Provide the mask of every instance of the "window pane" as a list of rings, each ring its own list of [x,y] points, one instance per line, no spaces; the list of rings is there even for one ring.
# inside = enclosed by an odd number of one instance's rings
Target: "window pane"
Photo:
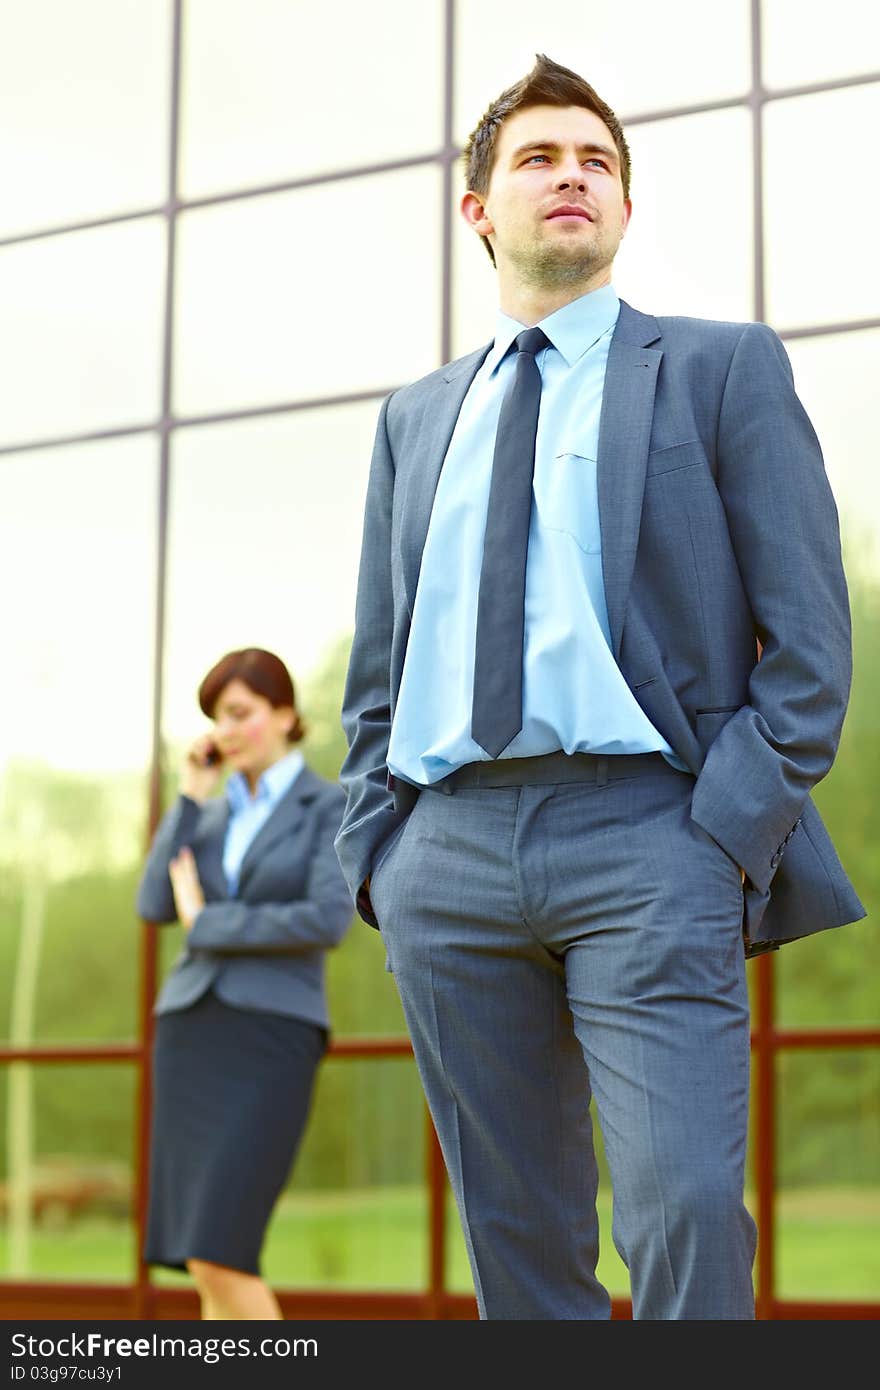
[[[865,138],[880,126],[880,84],[771,102],[765,110],[765,182],[767,298],[769,321],[787,327],[864,319],[880,315],[880,281],[876,266],[876,231],[880,216],[880,183],[867,172]]]
[[[0,377],[4,384],[0,444],[153,421],[160,409],[161,358],[165,229],[161,219],[146,220],[52,237],[0,249]]]
[[[169,0],[152,0],[148,4],[118,0],[32,0],[5,7],[0,49],[0,237],[32,229],[97,217],[159,203],[167,192],[168,118],[171,30]]]
[[[132,1137],[135,1121],[136,1068],[127,1064],[40,1066],[17,1063],[0,1069],[0,1107],[5,1142],[0,1151],[0,1279],[57,1280],[80,1282],[130,1281],[135,1273],[136,1233],[133,1211]]]
[[[333,169],[369,165],[437,149],[442,141],[442,3],[438,0],[378,0],[374,3],[318,6],[275,0],[188,0],[185,10],[182,151],[182,187],[188,198],[230,188],[282,181]]]
[[[765,83],[772,88],[836,79],[880,69],[880,11],[876,5],[860,0],[836,0],[832,21],[826,0],[762,0],[763,74]]]
[[[176,405],[181,413],[199,413],[385,387],[420,376],[439,364],[439,172],[432,167],[321,186],[188,213],[181,222],[177,319],[179,342]]]
[[[495,315],[498,305],[498,275],[479,237],[465,222],[457,210],[465,185],[455,177],[453,185],[452,280],[452,356],[456,357],[467,353],[491,341],[494,335]]]
[[[779,1195],[777,1212],[778,1290],[780,1297],[878,1299],[880,1292],[880,1057],[874,1052],[788,1053],[779,1062]]]
[[[322,1069],[313,1110],[300,1155],[267,1244],[267,1274],[276,1284],[345,1287],[422,1289],[427,1281],[428,1199],[425,1172],[426,1115],[423,1094],[414,1062],[405,1058],[382,1060],[329,1060]]]
[[[352,628],[366,481],[379,406],[376,401],[178,431],[173,442],[166,661],[165,730],[172,739],[194,738],[203,722],[195,694],[203,675],[228,649],[253,645],[274,649],[288,663],[297,686],[331,656]]]
[[[733,110],[636,126],[628,133],[633,165],[633,213],[615,268],[615,283],[622,297],[648,313],[703,316],[717,319],[740,320],[752,318],[753,218],[750,118],[745,110]],[[686,179],[668,178],[669,169],[693,171]]]
[[[580,0],[545,0],[538,10],[530,0],[460,0],[456,7],[456,137],[462,145],[491,101],[529,72],[539,51],[584,77],[620,117],[741,95],[750,87],[749,0],[719,0],[708,6],[701,0],[672,0],[660,6],[652,0],[632,0],[624,6],[613,0],[599,0],[586,9]]]
[[[880,330],[875,329],[794,339],[785,344],[792,363],[797,391],[817,431],[841,519],[845,547],[858,564],[870,564],[873,557],[875,579],[880,579],[880,479],[876,465],[880,442],[880,423],[876,409],[874,384],[880,377]]]
[[[170,746],[169,796],[175,795],[177,755],[184,744],[206,726],[196,700],[197,687],[207,670],[229,649],[256,644],[277,652],[290,666],[308,731],[302,748],[311,766],[324,777],[336,779],[346,748],[339,717],[353,620],[366,481],[379,406],[377,401],[178,431],[173,442],[164,726]],[[401,1009],[378,934],[356,919],[341,948],[328,957],[328,994],[334,1031],[339,1036],[361,1033],[406,1034]],[[180,945],[178,929],[164,928],[161,934],[163,972],[173,962]]]
[[[0,696],[0,800],[4,830],[0,842],[0,1036],[17,1042],[131,1038],[135,1029],[137,932],[133,897],[143,845],[150,745],[155,576],[156,445],[153,439],[141,438],[0,458],[5,503],[0,519],[0,589],[17,600],[6,604],[6,634],[15,655],[15,672]]]
[[[880,808],[875,791],[880,774],[880,735],[876,710],[880,676],[880,485],[876,467],[880,438],[871,383],[880,376],[880,331],[872,330],[790,341],[786,346],[791,358],[798,392],[817,430],[840,513],[853,625],[854,675],[849,705],[837,758],[828,777],[816,789],[815,798],[841,859],[869,913],[867,921],[824,933],[786,948],[777,955],[780,1019],[784,1025],[875,1026],[880,1022],[880,1002],[875,984],[880,973],[880,939],[871,924],[880,908]]]

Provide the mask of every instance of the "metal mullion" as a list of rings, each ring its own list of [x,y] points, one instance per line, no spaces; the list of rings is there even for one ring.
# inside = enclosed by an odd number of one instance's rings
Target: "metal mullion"
[[[817,1050],[844,1049],[859,1050],[880,1047],[880,1028],[853,1028],[833,1029],[820,1027],[804,1029],[774,1029],[772,1035],[772,1045],[777,1050]]]
[[[455,5],[455,0],[444,0],[442,189],[440,212],[441,269],[440,284],[441,307],[440,322],[439,365],[448,362],[452,355],[452,306],[453,172],[460,153],[454,141]],[[449,1296],[446,1287],[446,1220],[447,1178],[444,1160],[426,1098],[424,1108],[426,1123],[426,1161],[428,1262],[427,1279],[428,1316],[435,1320],[442,1317]]]
[[[446,153],[443,149],[366,165],[352,166],[294,179],[182,200],[178,204],[181,211],[217,206],[225,203],[316,187],[330,183],[342,182],[436,164],[444,158]]]
[[[148,794],[147,843],[151,842],[162,814],[162,728],[167,586],[168,526],[173,381],[174,307],[178,197],[177,178],[179,148],[182,0],[173,0],[171,59],[171,84],[168,139],[168,198],[165,210],[167,241],[163,328],[159,474],[157,496],[157,548],[154,643],[152,745]],[[141,930],[141,968],[139,986],[139,1019],[143,1049],[137,1101],[137,1234],[133,1294],[136,1317],[145,1318],[151,1308],[152,1288],[150,1269],[143,1258],[149,1185],[149,1136],[152,1100],[151,1068],[153,1033],[152,1009],[158,971],[158,946],[155,928],[143,923]]]
[[[748,101],[752,125],[753,233],[753,318],[758,321],[764,321],[766,309],[763,178],[764,174],[763,145],[763,108],[761,26],[761,0],[751,0],[751,65],[752,83]]]
[[[445,157],[446,150],[438,150],[387,161],[338,169],[318,174],[186,199],[179,198],[176,193],[165,203],[73,223],[61,223],[0,239],[0,248],[98,228],[161,215],[172,219],[181,212],[217,206],[227,203],[291,192],[332,183],[346,181],[435,164]]]
[[[163,214],[166,210],[163,205],[153,205],[122,213],[70,223],[64,223],[10,236],[0,237],[0,248],[17,245],[50,238],[148,218]]]
[[[756,962],[756,1040],[754,1050],[756,1125],[753,1165],[756,1193],[758,1240],[756,1267],[756,1316],[766,1321],[772,1317],[775,1301],[776,1097],[775,1049],[773,1039],[773,1021],[775,1006],[775,986],[774,963],[769,955],[761,955]]]
[[[652,123],[732,109],[751,104],[757,95],[761,105],[771,102],[874,84],[880,82],[880,71],[872,71],[845,78],[823,82],[796,85],[784,88],[770,89],[754,83],[748,93],[719,100],[702,102],[638,113],[621,118],[624,127]]]
[[[632,126],[653,123],[733,109],[740,108],[748,104],[750,97],[748,93],[719,100],[702,102],[638,113],[620,118],[624,129]]]
[[[756,1087],[754,1170],[756,1192],[758,1241],[756,1256],[756,1317],[765,1320],[771,1318],[775,1292],[775,1209],[776,1121],[775,1054],[772,1043],[775,1001],[775,962],[765,954],[756,962],[756,1006],[757,1022],[752,1053]],[[766,308],[763,179],[763,117],[761,0],[750,0],[750,21],[751,86],[748,101],[751,118],[753,202],[752,228],[753,240],[753,318],[758,321],[764,321]]]
[[[24,1047],[0,1046],[0,1065],[21,1062],[37,1064],[58,1063],[110,1063],[139,1061],[142,1054],[142,1047],[139,1041],[134,1043],[32,1045]]]
[[[282,401],[263,406],[255,406],[194,416],[176,416],[170,413],[166,417],[155,422],[32,440],[0,446],[0,456],[93,442],[154,432],[170,431],[183,428],[275,415],[309,409],[316,409],[380,399],[400,387],[400,383],[324,397],[312,397]]]
[[[880,328],[880,317],[861,320],[853,320],[827,324],[776,330],[783,340],[795,340],[805,338],[821,336],[829,336],[845,333],[864,331]]]
[[[139,1061],[145,1051],[141,1041],[130,1042],[106,1043],[35,1044],[21,1047],[0,1046],[0,1065],[16,1062],[47,1063],[107,1063]],[[412,1046],[408,1035],[393,1035],[375,1037],[341,1036],[331,1042],[326,1056],[357,1059],[412,1057]]]
[[[0,456],[18,454],[52,448],[70,446],[144,434],[155,432],[158,427],[157,421],[146,424],[137,424],[84,432],[68,435],[52,436],[9,444],[0,445]]]
[[[822,82],[809,83],[783,88],[763,88],[763,98],[765,102],[790,99],[804,96],[829,93],[844,89],[880,83],[880,70]]]
[[[319,409],[383,399],[387,395],[401,387],[402,382],[329,396],[307,397],[263,406],[245,407],[235,410],[202,414],[197,416],[180,416],[174,418],[173,426],[176,430],[283,413],[290,413],[302,410]]]
[[[367,1059],[401,1057],[412,1057],[412,1046],[408,1036],[402,1034],[373,1038],[364,1038],[356,1036],[337,1038],[331,1042],[326,1055],[332,1057],[359,1059]]]

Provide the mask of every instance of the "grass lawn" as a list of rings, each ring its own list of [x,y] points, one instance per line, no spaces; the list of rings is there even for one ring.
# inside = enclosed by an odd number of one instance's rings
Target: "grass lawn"
[[[425,1284],[428,1264],[426,1195],[420,1188],[387,1188],[359,1192],[286,1195],[280,1203],[271,1226],[264,1253],[264,1274],[275,1287],[318,1287],[416,1290]],[[880,1191],[821,1189],[781,1193],[778,1204],[777,1287],[780,1296],[792,1298],[849,1298],[880,1302]],[[133,1228],[117,1220],[79,1219],[60,1231],[35,1230],[29,1271],[18,1272],[20,1277],[72,1280],[129,1281],[134,1267]],[[627,1274],[610,1240],[610,1201],[599,1206],[603,1242],[598,1276],[612,1293],[628,1293]],[[450,1198],[447,1254],[448,1286],[455,1291],[469,1292],[471,1284],[464,1247]],[[5,1230],[0,1226],[0,1265],[5,1277],[16,1277],[8,1268]],[[161,1284],[178,1284],[188,1276],[157,1270],[154,1277]]]

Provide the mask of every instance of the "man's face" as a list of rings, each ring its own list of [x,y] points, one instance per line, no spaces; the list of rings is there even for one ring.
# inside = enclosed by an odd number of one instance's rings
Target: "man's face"
[[[540,105],[514,113],[501,127],[488,193],[482,200],[482,219],[475,199],[468,219],[479,233],[489,236],[499,270],[509,267],[526,283],[548,286],[582,280],[609,271],[629,220],[631,204],[623,195],[619,158],[610,131],[598,116],[584,108]]]

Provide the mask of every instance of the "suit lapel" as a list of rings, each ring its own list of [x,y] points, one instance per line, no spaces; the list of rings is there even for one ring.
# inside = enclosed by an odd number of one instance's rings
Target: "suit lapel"
[[[291,835],[305,815],[308,804],[313,801],[321,786],[320,779],[307,767],[303,767],[291,786],[273,810],[248,847],[240,867],[238,885],[239,896],[248,877],[260,859],[274,843]]]
[[[598,443],[598,496],[604,584],[614,656],[619,658],[624,616],[638,542],[657,377],[663,350],[646,347],[661,336],[656,320],[638,312],[621,300],[620,311],[607,362]]]
[[[407,480],[402,531],[405,589],[410,615],[413,610],[422,557],[439,477],[465,395],[491,347],[487,345],[452,364],[441,378],[430,407],[425,412],[414,452],[415,464]]]

